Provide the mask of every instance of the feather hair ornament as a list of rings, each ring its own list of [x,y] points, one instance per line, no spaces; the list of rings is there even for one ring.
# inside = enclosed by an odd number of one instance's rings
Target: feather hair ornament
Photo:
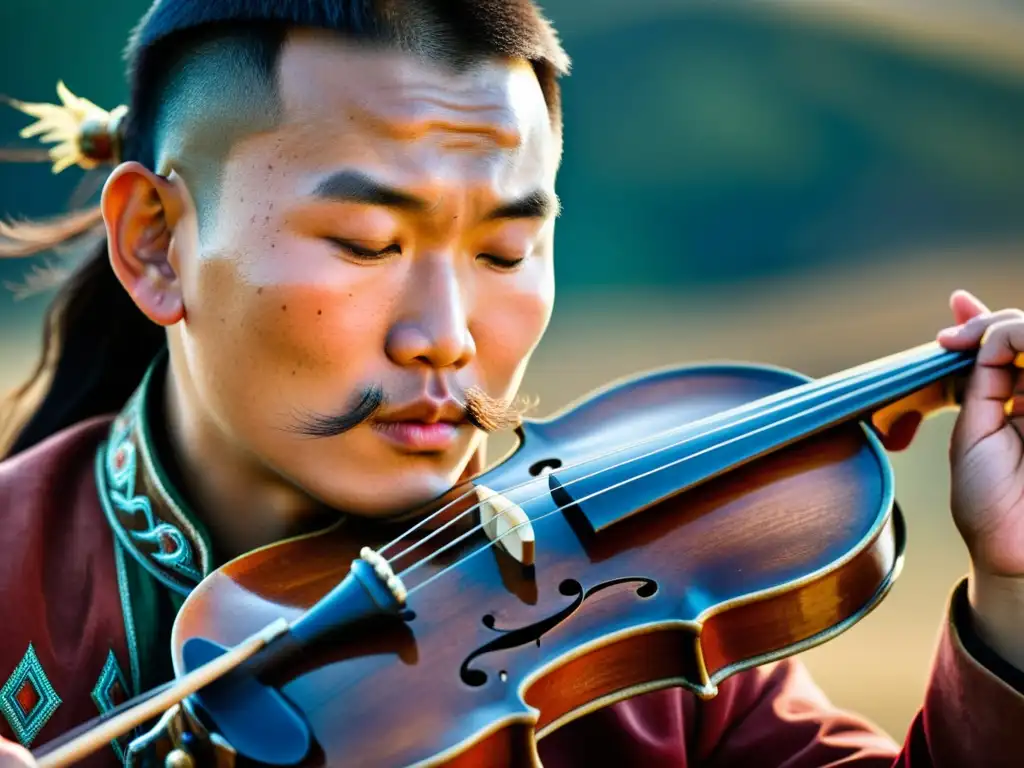
[[[3,97],[13,108],[38,119],[18,134],[25,139],[38,136],[40,142],[56,144],[49,151],[53,173],[57,174],[69,167],[76,165],[87,170],[119,161],[121,148],[121,127],[129,107],[122,105],[108,112],[90,101],[74,94],[59,80],[56,90],[62,104],[30,103]]]

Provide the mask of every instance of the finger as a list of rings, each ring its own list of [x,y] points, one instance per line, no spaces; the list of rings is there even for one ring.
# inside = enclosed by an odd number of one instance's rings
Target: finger
[[[979,343],[981,347],[976,357],[976,365],[1003,368],[1015,367],[1019,356],[1024,350],[1024,317],[1019,316],[1001,320],[990,325],[985,330]],[[1017,379],[1012,376],[1011,388]]]
[[[989,327],[966,388],[962,405],[961,422],[969,445],[994,433],[1003,427],[1018,408],[1017,399],[1014,395],[1020,374],[1017,364],[1024,362],[1024,320],[1016,319],[1001,321]]]
[[[955,290],[950,298],[950,306],[954,315],[954,324],[961,325],[965,323],[976,315],[989,313],[990,311],[983,302],[971,293],[962,289]]]
[[[31,768],[36,765],[35,761],[30,752],[21,746],[5,740],[0,736],[0,768]]]
[[[961,325],[949,327],[939,332],[937,339],[941,345],[948,349],[955,350],[971,349],[979,345],[983,337],[990,327],[1003,321],[1024,319],[1024,313],[1019,309],[1005,309],[997,312],[974,316]]]

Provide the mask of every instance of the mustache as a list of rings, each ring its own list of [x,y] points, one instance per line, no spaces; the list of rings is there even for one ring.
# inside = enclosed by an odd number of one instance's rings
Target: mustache
[[[308,437],[323,438],[338,436],[351,430],[370,419],[386,405],[387,400],[382,388],[376,385],[367,388],[359,394],[352,405],[339,413],[331,414],[308,411],[296,413],[288,431]]]
[[[369,421],[389,404],[389,399],[381,386],[371,384],[355,396],[351,405],[336,413],[324,413],[312,411],[296,412],[287,431],[313,438],[326,438],[339,436]],[[527,413],[538,405],[536,399],[519,397],[511,401],[492,397],[478,387],[471,387],[465,391],[461,404],[467,421],[476,428],[486,433],[492,433],[520,426]]]

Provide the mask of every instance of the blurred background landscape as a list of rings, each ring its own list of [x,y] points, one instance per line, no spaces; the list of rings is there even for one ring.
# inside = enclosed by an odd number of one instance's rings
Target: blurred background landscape
[[[566,149],[559,190],[565,209],[557,235],[559,302],[549,335],[536,355],[524,392],[539,396],[544,415],[610,379],[675,362],[727,359],[767,362],[819,376],[929,340],[950,321],[947,300],[954,287],[969,288],[995,308],[1024,303],[1024,7],[1012,2],[777,0],[700,2],[686,0],[549,0],[545,3],[575,64],[565,85]],[[966,568],[967,556],[949,517],[946,449],[952,416],[931,420],[910,450],[894,457],[898,496],[910,522],[906,568],[890,597],[872,615],[831,643],[803,655],[822,686],[837,704],[861,711],[900,740],[920,703],[948,593]],[[141,0],[5,0],[0,6],[0,93],[31,101],[54,101],[56,81],[108,109],[127,100],[121,54],[130,29],[148,5]],[[97,189],[103,178],[70,170],[54,178],[45,165],[0,165],[0,214],[34,217],[61,212],[72,195]],[[0,296],[0,389],[16,385],[35,357],[45,296],[18,301],[6,290]],[[26,118],[5,107],[0,113],[0,146],[36,148],[16,137]],[[0,262],[0,281],[20,281],[37,260]],[[499,457],[511,443],[505,438],[493,450]]]

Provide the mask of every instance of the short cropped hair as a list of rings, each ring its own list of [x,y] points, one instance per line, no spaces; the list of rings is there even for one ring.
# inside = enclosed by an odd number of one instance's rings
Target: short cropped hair
[[[553,28],[531,0],[271,0],[156,0],[132,33],[126,52],[132,100],[125,140],[125,156],[153,168],[161,112],[160,107],[182,74],[183,62],[193,50],[214,41],[231,44],[232,75],[269,85],[288,28],[327,29],[349,38],[406,50],[462,67],[487,56],[525,59],[531,63],[545,98],[553,126],[560,135],[562,116],[558,78],[568,72],[569,60]],[[220,87],[210,97],[219,95]]]
[[[170,134],[173,120],[187,120],[189,110],[202,110],[231,92],[255,98],[273,98],[273,72],[288,31],[297,28],[327,29],[348,38],[408,50],[461,68],[486,57],[520,58],[531,63],[547,105],[553,127],[560,138],[562,118],[559,78],[568,72],[569,62],[554,29],[532,0],[156,0],[131,34],[125,53],[131,96],[121,144],[123,160],[136,160],[156,172],[161,140]],[[62,285],[46,314],[41,357],[27,382],[0,408],[0,454],[14,454],[79,421],[121,409],[137,386],[147,368],[166,343],[165,331],[145,318],[119,284],[109,267],[101,217],[98,210],[79,212],[44,224],[4,225],[0,228],[0,256],[28,256],[70,241],[97,238],[91,253]],[[193,88],[204,57],[217,56],[231,66],[216,69],[216,87]],[[198,190],[200,214],[210,187]],[[259,84],[254,93],[246,84]]]

